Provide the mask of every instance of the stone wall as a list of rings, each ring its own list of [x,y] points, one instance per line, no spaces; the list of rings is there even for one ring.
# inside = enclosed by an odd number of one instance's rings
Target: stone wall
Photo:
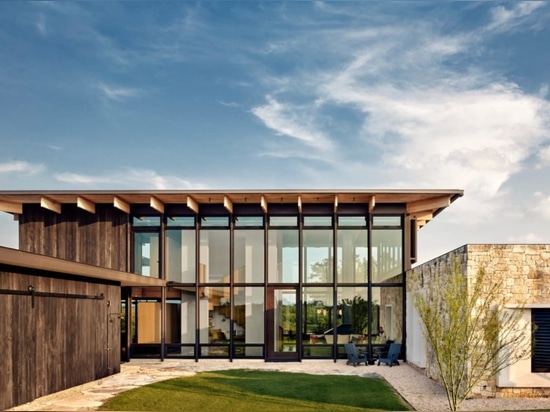
[[[444,276],[455,261],[459,264],[460,271],[471,279],[475,277],[479,269],[483,269],[488,276],[493,278],[504,279],[504,294],[509,304],[529,305],[534,304],[550,304],[550,245],[478,245],[465,245],[437,258],[418,266],[407,273],[407,291],[412,292],[420,290],[436,276]],[[474,388],[474,395],[481,396],[500,396],[504,397],[531,396],[548,396],[549,388],[497,388],[495,379],[489,379],[481,384],[479,388]],[[425,373],[431,378],[438,381],[437,372],[433,359],[433,355],[428,347],[426,356],[427,362]],[[414,270],[418,275],[415,282],[411,275]]]

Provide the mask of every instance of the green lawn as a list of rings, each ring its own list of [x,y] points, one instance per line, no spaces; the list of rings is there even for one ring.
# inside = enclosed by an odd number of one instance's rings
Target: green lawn
[[[191,377],[177,378],[145,386],[119,394],[104,404],[100,410],[132,411],[256,411],[260,412],[281,411],[376,411],[382,410],[403,411],[411,409],[385,380],[377,378],[363,378],[356,376],[322,375],[314,375],[295,373],[243,370],[231,370],[227,371],[204,372]]]

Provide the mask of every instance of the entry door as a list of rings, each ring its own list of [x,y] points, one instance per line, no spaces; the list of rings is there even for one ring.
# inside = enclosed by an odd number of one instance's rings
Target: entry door
[[[267,359],[293,359],[298,360],[298,355],[300,350],[300,346],[297,334],[298,334],[297,291],[295,287],[268,287],[267,306],[268,316],[267,329]]]

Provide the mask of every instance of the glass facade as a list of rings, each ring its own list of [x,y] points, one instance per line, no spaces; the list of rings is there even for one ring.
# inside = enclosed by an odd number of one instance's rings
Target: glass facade
[[[389,340],[403,343],[403,318],[405,254],[404,215],[296,215],[279,216],[166,216],[134,219],[133,234],[133,269],[136,273],[168,280],[164,297],[158,289],[132,291],[131,307],[128,311],[133,356],[204,357],[285,359],[332,358],[345,357],[344,344],[352,342],[373,357]],[[160,314],[164,307],[165,314],[164,333]]]

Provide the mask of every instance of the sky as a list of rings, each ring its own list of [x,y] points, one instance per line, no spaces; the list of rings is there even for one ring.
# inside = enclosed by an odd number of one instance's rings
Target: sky
[[[184,1],[6,1],[0,1],[0,190],[272,189],[463,189],[465,195],[418,232],[419,262],[423,262],[468,243],[550,243],[550,2],[438,1]],[[17,223],[10,214],[0,213],[0,245],[17,248]]]

